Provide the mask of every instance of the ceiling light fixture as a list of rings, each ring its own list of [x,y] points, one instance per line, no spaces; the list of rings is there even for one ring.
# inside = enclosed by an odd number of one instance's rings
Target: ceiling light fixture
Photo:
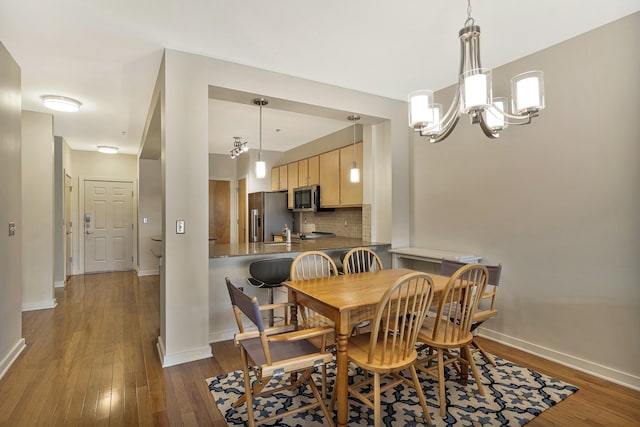
[[[349,115],[347,120],[353,121],[353,160],[352,167],[350,171],[350,182],[355,183],[360,182],[360,172],[357,165],[356,156],[356,123],[361,117],[357,115]]]
[[[247,141],[241,141],[241,137],[237,137],[233,136],[234,142],[234,148],[231,150],[230,155],[232,159],[236,158],[241,154],[248,151],[249,150]]]
[[[265,162],[261,160],[262,144],[262,107],[268,104],[268,100],[261,98],[256,98],[252,101],[255,105],[259,105],[260,109],[260,124],[259,145],[259,149],[258,160],[256,163],[256,178],[263,179],[266,175],[266,166]]]
[[[540,111],[545,108],[543,75],[542,71],[530,71],[511,78],[512,113],[508,113],[509,103],[506,98],[493,98],[492,92],[491,69],[481,67],[479,43],[480,27],[474,24],[474,20],[471,16],[471,0],[467,0],[468,5],[467,10],[468,17],[463,28],[459,32],[461,58],[460,56],[459,79],[453,101],[446,114],[442,117],[442,105],[433,103],[433,91],[427,90],[414,91],[409,94],[409,126],[422,136],[427,136],[432,143],[440,142],[449,136],[457,124],[462,112],[470,115],[472,124],[479,124],[485,135],[490,138],[499,138],[499,132],[509,125],[525,125],[531,123],[531,119],[538,116]]]
[[[41,97],[44,105],[48,108],[58,111],[69,112],[77,112],[82,104],[80,101],[70,98],[62,96],[52,95],[45,95]]]
[[[97,148],[98,152],[108,154],[114,154],[118,153],[119,149],[117,147],[109,146],[97,146]]]

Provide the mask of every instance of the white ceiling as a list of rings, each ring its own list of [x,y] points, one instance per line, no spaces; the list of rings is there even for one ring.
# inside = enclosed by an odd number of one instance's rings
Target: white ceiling
[[[457,34],[467,16],[467,3],[462,0],[410,0],[379,2],[363,0],[310,2],[297,0],[186,0],[182,1],[160,0],[0,0],[0,39],[22,68],[23,109],[45,112],[39,97],[46,94],[66,95],[84,103],[79,113],[54,113],[55,134],[64,137],[73,149],[94,150],[97,145],[116,145],[125,153],[137,154],[163,47],[182,50],[348,88],[404,100],[408,91],[426,88],[439,89],[455,82],[459,57]],[[496,67],[640,10],[639,0],[542,0],[532,1],[498,0],[474,0],[471,13],[482,30],[482,66]],[[299,115],[265,110],[264,125],[283,129],[263,149],[282,150],[349,125],[346,121],[326,119],[318,120]],[[210,107],[225,118],[211,125],[210,144],[215,152],[227,153],[232,144],[232,136],[247,137],[252,147],[257,147],[257,107],[212,101]]]

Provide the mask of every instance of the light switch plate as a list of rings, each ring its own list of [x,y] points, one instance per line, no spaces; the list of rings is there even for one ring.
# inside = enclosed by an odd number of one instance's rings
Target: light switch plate
[[[16,232],[16,225],[14,222],[10,222],[8,225],[8,236],[14,236]]]
[[[185,234],[185,220],[177,220],[176,223],[176,234]]]
[[[148,219],[147,217],[143,217],[143,223],[146,224],[148,223]]]

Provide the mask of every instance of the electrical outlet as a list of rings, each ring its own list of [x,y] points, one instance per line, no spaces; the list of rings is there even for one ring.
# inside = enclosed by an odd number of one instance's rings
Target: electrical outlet
[[[176,234],[185,234],[185,220],[177,220],[176,223]]]
[[[10,222],[8,225],[8,235],[10,236],[14,236],[16,232],[16,225],[14,222]]]

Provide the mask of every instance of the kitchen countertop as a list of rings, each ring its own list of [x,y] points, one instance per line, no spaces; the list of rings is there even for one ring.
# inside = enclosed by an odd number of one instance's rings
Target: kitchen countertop
[[[356,247],[369,247],[391,245],[388,243],[380,243],[364,241],[360,239],[341,237],[337,237],[301,240],[293,240],[291,245],[279,242],[275,243],[271,242],[263,243],[235,244],[218,244],[214,242],[210,242],[209,247],[209,259],[217,258],[266,255],[289,253],[297,253],[314,250],[320,251],[333,250],[347,250]]]

